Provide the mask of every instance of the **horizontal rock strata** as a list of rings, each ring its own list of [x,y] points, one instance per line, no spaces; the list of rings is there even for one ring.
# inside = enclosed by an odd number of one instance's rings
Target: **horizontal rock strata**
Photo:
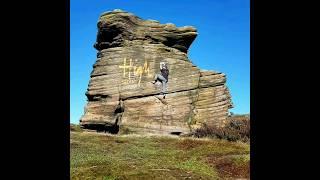
[[[98,22],[98,29],[97,40],[94,46],[98,51],[97,60],[94,65],[86,95],[88,99],[84,114],[81,118],[80,123],[85,129],[96,125],[119,126],[123,125],[145,131],[167,133],[181,132],[186,133],[200,127],[205,123],[223,127],[226,122],[228,114],[228,109],[232,108],[231,96],[226,85],[226,78],[225,74],[213,71],[202,71],[189,60],[187,55],[188,49],[198,34],[194,27],[188,26],[179,28],[172,24],[162,24],[154,20],[144,20],[130,13],[119,10],[103,13]],[[170,71],[166,99],[159,95],[160,89],[160,83],[151,84],[155,74],[160,72],[159,62],[166,62]]]

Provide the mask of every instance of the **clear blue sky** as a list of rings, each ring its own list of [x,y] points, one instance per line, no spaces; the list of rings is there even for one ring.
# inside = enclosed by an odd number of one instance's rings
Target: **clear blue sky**
[[[229,111],[236,113],[250,113],[250,0],[244,0],[154,0],[70,0],[70,11],[70,88],[70,122],[78,124],[86,103],[86,98],[85,93],[87,88],[92,67],[96,59],[96,50],[92,47],[96,39],[97,27],[96,25],[99,17],[103,12],[115,9],[121,9],[132,13],[144,19],[152,19],[160,21],[160,23],[174,23],[177,27],[188,25],[196,27],[198,31],[198,36],[191,46],[189,52],[189,57],[193,63],[202,69],[219,71],[227,74],[227,84],[230,90],[233,102],[235,107]]]

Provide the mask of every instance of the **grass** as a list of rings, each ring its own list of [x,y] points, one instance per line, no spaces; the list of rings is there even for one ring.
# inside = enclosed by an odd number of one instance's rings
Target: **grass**
[[[116,179],[195,179],[222,179],[245,178],[249,179],[249,164],[250,160],[249,153],[249,144],[241,142],[230,142],[225,140],[213,139],[205,139],[183,138],[163,136],[145,136],[132,134],[115,136],[98,133],[74,130],[70,132],[71,136],[70,142],[71,148],[71,168],[71,179],[103,179],[107,180]]]
[[[74,124],[70,124],[70,131],[82,132],[83,131],[80,127],[79,125]]]

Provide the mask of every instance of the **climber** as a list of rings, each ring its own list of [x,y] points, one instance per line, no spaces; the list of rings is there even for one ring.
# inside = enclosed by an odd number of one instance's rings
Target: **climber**
[[[162,87],[160,95],[163,95],[163,99],[165,99],[166,87],[168,82],[169,70],[166,64],[167,63],[161,62],[160,63],[160,71],[161,73],[155,75],[154,81],[151,82],[154,84],[158,81],[160,81],[162,83]]]

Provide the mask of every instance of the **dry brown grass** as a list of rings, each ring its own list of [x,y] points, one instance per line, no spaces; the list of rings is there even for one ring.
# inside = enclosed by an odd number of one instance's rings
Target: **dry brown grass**
[[[222,139],[226,139],[230,141],[236,141],[240,140],[241,141],[246,142],[250,141],[250,119],[245,117],[229,117],[229,122],[225,127],[221,128],[213,126],[207,125],[205,125],[201,128],[196,130],[193,136],[200,138],[205,137],[215,138]]]
[[[250,176],[250,161],[248,155],[244,154],[246,155],[229,155],[218,157],[220,156],[208,156],[207,159],[207,163],[211,165],[209,166],[215,167],[217,171],[219,176],[223,179],[236,178],[249,178]]]

